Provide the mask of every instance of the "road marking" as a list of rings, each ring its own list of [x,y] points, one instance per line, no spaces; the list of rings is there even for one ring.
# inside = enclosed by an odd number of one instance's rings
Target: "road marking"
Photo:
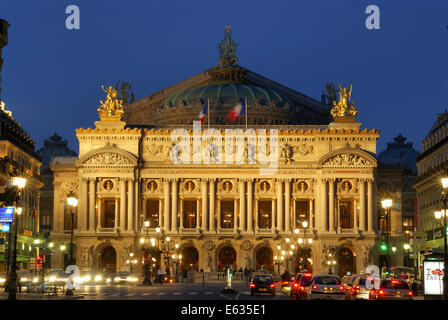
[[[167,293],[164,292],[160,292],[162,293],[157,293],[157,295],[165,295]]]
[[[137,294],[133,293],[129,293],[131,294],[124,295],[130,297],[130,296],[134,296]]]
[[[141,295],[146,296],[151,295],[151,293],[144,293]]]
[[[205,294],[209,295],[213,294],[213,292],[205,292]]]
[[[175,293],[172,294],[174,295],[181,295],[183,293],[179,292],[175,292]]]
[[[238,300],[240,295],[239,293],[238,293],[235,298],[235,300]]]
[[[197,292],[189,292],[190,295],[194,295],[198,293]]]

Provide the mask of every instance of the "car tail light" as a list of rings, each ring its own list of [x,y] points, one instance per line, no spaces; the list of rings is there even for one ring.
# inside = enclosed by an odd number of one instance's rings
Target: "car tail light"
[[[299,286],[297,285],[299,284],[295,283],[292,285],[296,288]]]
[[[300,289],[301,291],[305,291],[305,287],[301,286]]]
[[[270,287],[273,288],[276,286],[273,284],[271,284]]]
[[[408,294],[409,296],[413,296],[413,292],[411,291],[409,291]]]
[[[317,285],[313,285],[312,288],[313,289],[318,289]]]
[[[345,289],[345,287],[341,285],[340,287],[339,285],[339,290],[342,291],[346,290]]]
[[[385,295],[384,290],[380,289],[378,292],[379,295],[384,295],[384,293]]]
[[[355,290],[356,292],[360,292],[360,287],[358,284],[356,287],[355,285]]]
[[[255,287],[255,284],[251,284],[250,287],[253,288]]]
[[[286,285],[290,283],[288,281],[284,281],[283,284]]]
[[[307,277],[311,277],[313,275],[311,273],[307,273],[303,276]]]

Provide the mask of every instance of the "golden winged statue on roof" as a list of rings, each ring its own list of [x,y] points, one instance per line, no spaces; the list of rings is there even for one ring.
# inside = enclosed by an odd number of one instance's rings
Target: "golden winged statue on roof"
[[[342,88],[338,80],[339,90],[338,92],[340,96],[338,101],[333,101],[334,106],[331,111],[332,118],[339,117],[355,116],[358,114],[358,110],[359,109],[355,108],[355,103],[350,101],[352,90],[352,84],[351,82],[349,88]]]
[[[122,105],[123,101],[117,99],[117,89],[118,81],[116,87],[109,86],[106,90],[103,84],[101,89],[107,94],[105,102],[100,99],[100,106],[97,110],[101,119],[103,120],[107,119],[120,121],[121,117],[124,112]]]

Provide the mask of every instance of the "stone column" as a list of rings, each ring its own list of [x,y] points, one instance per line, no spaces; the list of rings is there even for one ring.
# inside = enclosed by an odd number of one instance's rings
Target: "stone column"
[[[115,232],[118,228],[118,220],[119,204],[118,197],[116,197],[115,200],[115,207],[114,224],[114,230]]]
[[[254,180],[250,179],[247,182],[247,232],[252,233],[253,231],[253,181]]]
[[[239,227],[241,231],[246,231],[246,213],[245,209],[246,207],[245,188],[245,181],[240,179],[239,184],[239,200],[240,210],[239,214],[240,218]]]
[[[368,232],[373,232],[373,208],[372,185],[372,181],[370,178],[367,182],[368,189],[367,192],[367,197],[368,199],[367,204],[367,208],[368,226]]]
[[[147,209],[147,200],[146,198],[142,198],[142,216],[141,218],[143,222],[143,226],[144,225],[144,221],[146,221],[148,217],[147,216],[147,211],[146,213]],[[159,210],[160,208],[160,202],[159,204]],[[160,215],[159,218],[160,220]],[[153,227],[155,226],[150,226]]]
[[[283,231],[283,185],[281,180],[277,180],[277,224],[276,226],[278,231]]]
[[[313,214],[314,216],[313,204],[313,200],[311,197],[309,200],[309,227],[312,231],[314,228],[314,219]]]
[[[173,232],[177,232],[178,230],[178,225],[177,216],[178,210],[177,206],[178,198],[177,183],[177,179],[173,179],[171,185],[172,183],[172,190],[171,194],[172,198],[171,213],[171,231]]]
[[[254,230],[258,230],[259,228],[259,209],[258,205],[259,199],[257,198],[259,197],[255,198],[255,211],[254,209],[255,217],[255,223]]]
[[[131,230],[135,231],[139,230],[141,225],[140,224],[141,219],[140,216],[140,205],[141,207],[140,201],[141,197],[140,196],[140,179],[136,178],[135,183],[135,189],[134,197],[135,201],[134,216],[134,228]]]
[[[128,184],[128,212],[127,216],[128,220],[127,229],[129,231],[133,231],[134,227],[134,181],[129,179]]]
[[[210,179],[209,182],[209,188],[210,192],[209,195],[210,199],[209,216],[209,227],[210,231],[215,232],[215,192],[215,179]]]
[[[329,182],[329,231],[332,232],[335,230],[334,227],[334,223],[335,211],[334,213],[335,206],[334,195],[335,197],[334,186],[335,183],[334,179],[330,179]]]
[[[354,199],[354,203],[353,214],[354,220],[353,227],[354,229],[358,229],[358,216],[357,211],[358,213],[357,207],[357,203],[356,199]]]
[[[123,232],[125,231],[126,223],[126,181],[124,178],[120,178],[120,182],[119,180],[120,186],[120,231]]]
[[[290,202],[291,196],[291,188],[290,179],[286,179],[285,182],[285,230],[286,232],[290,232],[291,230],[291,200]]]
[[[202,207],[201,211],[202,217],[202,225],[201,227],[202,231],[208,231],[208,214],[207,210],[208,206],[207,199],[207,184],[206,180],[201,180],[201,197],[202,197],[201,201]]]
[[[184,227],[184,208],[183,210],[184,201],[183,197],[181,198],[180,199],[180,218],[179,225],[181,231]]]
[[[328,208],[327,204],[328,198],[327,183],[325,179],[323,180],[322,181],[322,215],[321,213],[322,221],[322,229],[323,231],[327,231],[328,229]]]
[[[78,217],[79,215],[78,228],[81,232],[89,230],[87,229],[88,221],[88,206],[89,202],[88,195],[88,180],[84,178],[82,178],[80,182],[80,192],[79,196],[80,200],[79,206],[80,210]]]
[[[221,198],[218,198],[217,201],[217,230],[220,230],[221,228]]]
[[[237,220],[237,200],[234,200],[234,216],[233,220],[234,222],[233,226],[234,225],[233,229],[234,229],[235,232],[238,227]]]
[[[359,225],[360,230],[365,231],[366,229],[366,222],[365,218],[366,214],[365,207],[365,180],[359,180],[360,184],[359,189],[360,195],[359,193],[360,201],[360,227]]]
[[[158,207],[159,211],[158,209],[158,225],[160,228],[162,225],[162,199],[158,199],[158,205],[159,203]],[[144,214],[146,214],[146,207],[144,210]],[[153,228],[158,226],[151,226],[153,227]]]
[[[199,200],[196,200],[197,203],[196,208],[196,230],[199,230],[200,228],[200,213],[199,204]]]
[[[337,229],[339,233],[341,229],[341,222],[340,224],[341,220],[340,222],[341,217],[340,212],[340,199],[338,196],[337,201]]]
[[[95,179],[93,179],[95,178],[89,179],[89,231],[94,233],[95,229],[95,216],[96,210],[95,206],[96,204],[95,202],[96,198],[95,183]]]
[[[103,227],[102,224],[101,218],[102,214],[102,199],[103,198],[99,197],[97,199],[98,206],[97,215],[96,221],[97,219],[97,230],[101,229]]]
[[[170,229],[170,194],[169,187],[170,189],[170,184],[169,180],[165,180],[163,181],[164,187],[163,185],[164,191],[164,215],[163,224],[161,223],[160,225],[164,230],[169,231]]]
[[[274,199],[272,199],[272,204],[271,225],[271,229],[274,230],[275,230],[276,226],[276,200]]]

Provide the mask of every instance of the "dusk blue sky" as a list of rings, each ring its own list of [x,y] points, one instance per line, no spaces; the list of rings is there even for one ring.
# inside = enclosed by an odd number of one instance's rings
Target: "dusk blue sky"
[[[94,121],[99,120],[97,112],[100,99],[104,100],[101,83],[114,84],[118,80],[130,82],[137,100],[216,65],[218,61],[217,43],[222,39],[226,25],[231,25],[234,40],[238,43],[238,64],[277,82],[319,100],[327,82],[353,83],[352,99],[359,109],[358,119],[364,128],[381,130],[377,151],[384,150],[387,143],[400,133],[413,142],[416,149],[421,150],[420,144],[436,119],[436,114],[444,111],[448,104],[448,0],[386,0],[330,0],[279,0],[275,1],[245,0],[220,1],[212,0],[156,0],[152,1],[122,0],[88,0],[84,1],[44,0],[0,0],[0,17],[10,22],[9,43],[3,50],[2,98],[13,115],[36,142],[38,150],[43,145],[43,141],[56,132],[69,142],[69,147],[78,152],[78,144],[74,130],[81,127],[94,127]],[[80,7],[80,30],[69,30],[65,28],[66,8],[70,3]],[[380,30],[366,30],[366,7],[372,3],[380,8]]]

